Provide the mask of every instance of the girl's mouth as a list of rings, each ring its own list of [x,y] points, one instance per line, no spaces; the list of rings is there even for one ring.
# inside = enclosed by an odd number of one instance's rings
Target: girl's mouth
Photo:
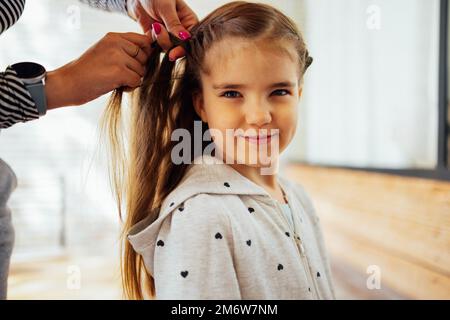
[[[270,143],[272,139],[279,135],[278,134],[278,133],[276,134],[266,135],[248,136],[239,136],[242,138],[246,139],[249,143],[256,144],[263,144]]]

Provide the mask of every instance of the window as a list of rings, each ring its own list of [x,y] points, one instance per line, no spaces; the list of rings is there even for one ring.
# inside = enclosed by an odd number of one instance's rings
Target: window
[[[302,1],[306,16],[303,27],[305,37],[314,61],[306,76],[298,134],[289,154],[289,158],[312,164],[364,169],[442,178],[448,178],[448,132],[447,107],[447,64],[447,1],[434,0],[425,2],[420,0],[370,1],[351,2],[344,6],[339,2],[327,0],[313,1]]]

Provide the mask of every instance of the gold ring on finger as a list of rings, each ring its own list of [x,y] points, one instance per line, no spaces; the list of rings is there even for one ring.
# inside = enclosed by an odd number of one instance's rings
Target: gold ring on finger
[[[139,55],[140,48],[141,47],[137,46],[136,51],[132,57],[134,58],[137,57],[138,53]]]

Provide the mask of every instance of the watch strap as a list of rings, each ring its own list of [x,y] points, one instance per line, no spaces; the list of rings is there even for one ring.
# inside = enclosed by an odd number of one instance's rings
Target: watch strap
[[[40,81],[40,82],[33,84],[27,84],[25,85],[27,89],[32,97],[36,105],[39,115],[42,116],[46,114],[47,108],[47,104],[45,92],[44,81]]]

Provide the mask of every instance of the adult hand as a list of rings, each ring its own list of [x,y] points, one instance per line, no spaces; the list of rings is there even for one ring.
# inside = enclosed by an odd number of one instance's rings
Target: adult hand
[[[198,19],[196,15],[186,3],[182,0],[127,0],[127,7],[131,17],[140,23],[145,33],[149,33],[151,31],[153,23],[158,22],[164,25],[168,31],[182,40],[186,40],[190,38],[189,30],[198,23]],[[169,56],[173,61],[185,55],[185,50],[179,46],[169,51]]]
[[[66,106],[80,105],[90,101],[119,87],[135,88],[139,86],[144,75],[146,62],[152,50],[151,45],[152,40],[151,36],[134,33],[109,33],[89,49],[78,59],[56,70],[48,72],[45,87],[48,109]]]
[[[172,47],[173,45],[171,40],[169,36],[169,33],[165,27],[157,22],[152,23],[152,38],[157,40],[157,41],[159,45],[162,49],[165,52],[169,51]],[[169,60],[174,61],[178,58],[173,56],[173,51],[177,49],[177,53],[182,51],[184,57],[184,50],[183,48],[179,46],[172,49],[169,53]],[[179,51],[178,47],[182,49]]]

